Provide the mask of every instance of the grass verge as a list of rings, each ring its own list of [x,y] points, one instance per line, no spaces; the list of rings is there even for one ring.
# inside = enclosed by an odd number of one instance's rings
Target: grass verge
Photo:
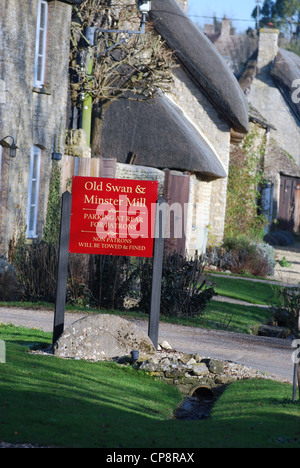
[[[199,319],[199,327],[206,328],[210,328],[235,332],[245,334],[254,334],[261,324],[267,324],[271,318],[272,314],[269,309],[252,306],[245,306],[237,304],[233,304],[222,302],[211,301],[206,308],[204,317]]]
[[[257,329],[257,325],[266,324],[271,317],[270,311],[259,307],[217,302],[212,300],[207,306],[203,316],[187,318],[188,317],[169,317],[161,316],[160,321],[162,322],[188,326],[231,331],[246,334],[252,334],[253,330]],[[11,303],[0,302],[0,307],[18,307],[24,309],[30,309],[54,311],[54,305],[47,303],[25,303],[21,302]],[[125,318],[131,318],[143,320],[149,320],[149,315],[134,311],[105,310],[106,314],[110,313],[115,315],[119,315]],[[87,308],[75,306],[67,306],[66,311],[77,313],[82,313],[95,314],[103,312],[99,309]]]
[[[258,282],[250,280],[225,277],[220,275],[208,275],[209,279],[215,286],[215,291],[221,296],[232,298],[258,305],[274,305],[276,298],[275,292],[279,287],[278,285],[265,282]]]
[[[0,364],[0,440],[15,443],[29,443],[63,447],[104,448],[196,448],[223,447],[244,448],[251,447],[274,448],[279,447],[300,448],[299,405],[290,403],[292,391],[290,385],[265,380],[241,381],[230,385],[215,405],[208,420],[190,422],[171,419],[173,412],[182,398],[176,389],[141,372],[111,364],[59,359],[55,357],[28,353],[31,346],[50,345],[52,335],[40,331],[14,327],[10,325],[0,325],[0,339],[5,341],[7,352],[6,364]]]

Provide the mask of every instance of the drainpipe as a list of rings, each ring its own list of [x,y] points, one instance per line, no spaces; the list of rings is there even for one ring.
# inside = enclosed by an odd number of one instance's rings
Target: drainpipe
[[[86,137],[86,143],[90,148],[91,140],[92,116],[92,95],[89,93],[85,93],[82,110],[82,119],[81,128],[85,131]],[[87,27],[84,34],[88,44],[87,53],[85,61],[85,72],[88,77],[91,77],[93,72],[94,66],[94,60],[93,47],[95,44],[95,35],[96,27]]]

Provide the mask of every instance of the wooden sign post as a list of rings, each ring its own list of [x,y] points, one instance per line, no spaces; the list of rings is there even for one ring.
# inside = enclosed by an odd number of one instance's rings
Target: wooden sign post
[[[157,202],[156,219],[156,227],[155,231],[157,236],[155,240],[154,249],[152,280],[151,305],[148,332],[148,336],[152,341],[155,348],[157,351],[158,345],[159,317],[160,317],[161,288],[162,274],[164,243],[164,220],[162,212],[159,208],[165,201],[164,197],[160,197]]]
[[[70,229],[72,194],[67,191],[62,196],[61,222],[59,246],[58,263],[57,280],[56,299],[53,330],[53,339],[52,344],[54,344],[62,333],[64,329],[65,306],[66,302],[67,281],[68,275],[69,245]]]
[[[53,332],[53,345],[63,332],[64,328],[65,305],[66,301],[69,252],[75,253],[143,257],[153,257],[154,250],[151,311],[149,325],[149,336],[157,349],[158,340],[158,328],[160,307],[162,265],[164,241],[163,237],[162,214],[160,213],[159,227],[155,226],[155,214],[160,212],[157,208],[165,201],[162,197],[157,201],[158,183],[153,181],[81,177],[73,177],[73,193],[65,192],[62,197],[62,209],[57,281],[57,291]],[[156,239],[154,249],[154,241],[155,229],[159,234]]]

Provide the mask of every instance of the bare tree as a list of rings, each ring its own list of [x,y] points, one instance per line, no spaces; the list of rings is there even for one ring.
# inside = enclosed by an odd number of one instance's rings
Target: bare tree
[[[152,24],[147,22],[145,34],[131,34],[125,31],[139,30],[141,19],[135,0],[128,1],[84,0],[79,7],[74,8],[74,16],[71,39],[72,46],[71,55],[71,94],[73,105],[80,108],[83,100],[87,95],[92,98],[93,106],[93,136],[92,149],[98,146],[101,123],[97,121],[102,115],[105,108],[110,102],[119,98],[130,92],[130,99],[151,99],[158,90],[169,91],[173,83],[172,70],[176,65],[173,54],[159,35],[155,32]],[[85,34],[87,26],[96,28],[97,34],[95,45],[89,48]],[[88,53],[93,67],[86,67]],[[105,31],[97,30],[97,28],[107,29]]]

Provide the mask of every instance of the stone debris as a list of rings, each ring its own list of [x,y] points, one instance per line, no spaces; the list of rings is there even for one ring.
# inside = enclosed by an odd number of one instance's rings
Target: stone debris
[[[166,341],[164,341],[159,345],[160,349],[164,349],[171,350],[172,348],[170,344]]]
[[[161,343],[160,349],[156,354],[146,359],[140,359],[133,363],[129,356],[124,356],[114,359],[118,364],[125,365],[131,364],[136,369],[145,371],[151,375],[177,387],[183,395],[192,397],[194,390],[201,387],[211,389],[217,394],[225,388],[223,387],[238,380],[255,379],[283,380],[275,376],[269,375],[237,363],[200,356],[197,354],[187,354],[171,349],[163,349]]]
[[[181,377],[186,374],[190,377],[195,377],[199,379],[202,377],[209,377],[217,384],[223,385],[237,380],[254,379],[263,379],[274,380],[286,383],[290,382],[278,376],[262,372],[232,361],[224,361],[194,354],[183,353],[175,350],[171,347],[167,349],[162,347],[163,343],[160,343],[156,352],[152,354],[140,354],[139,359],[134,362],[130,353],[121,356],[117,356],[101,360],[113,361],[121,365],[134,365],[135,368],[145,371],[156,377],[162,377],[166,371],[170,377],[176,374]],[[30,353],[35,354],[41,354],[53,356],[53,352],[51,347],[47,349],[31,350]],[[77,359],[76,357],[60,356],[67,359]]]

